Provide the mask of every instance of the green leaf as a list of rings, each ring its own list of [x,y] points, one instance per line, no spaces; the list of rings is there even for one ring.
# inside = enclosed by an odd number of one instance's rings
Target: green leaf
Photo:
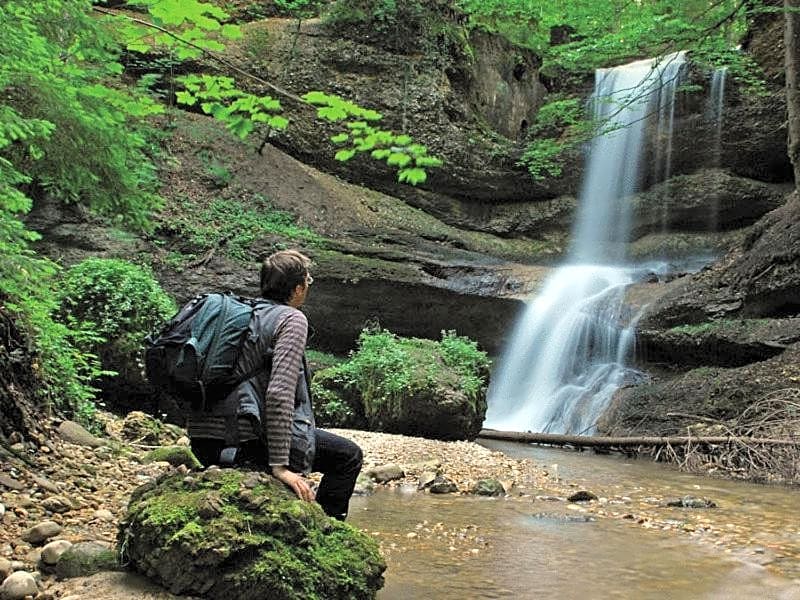
[[[398,181],[416,185],[425,182],[427,178],[427,174],[424,169],[418,168],[411,168],[399,171],[398,176]]]
[[[282,116],[277,115],[271,117],[268,122],[268,125],[274,129],[283,130],[289,125],[289,120]]]
[[[311,91],[302,96],[303,99],[310,104],[324,106],[328,105],[328,97],[325,93],[318,91]]]
[[[336,144],[340,144],[345,142],[349,140],[349,135],[346,133],[342,133],[335,135],[330,138],[331,141]]]
[[[412,161],[411,157],[404,153],[392,152],[386,161],[388,165],[393,166],[405,167],[407,165]]]
[[[356,151],[352,149],[342,150],[338,151],[335,155],[335,159],[343,162],[347,161],[353,157],[356,153]]]

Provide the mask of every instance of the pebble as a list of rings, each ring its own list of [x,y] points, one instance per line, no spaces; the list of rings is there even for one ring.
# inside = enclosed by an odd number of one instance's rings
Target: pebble
[[[59,534],[63,529],[59,524],[52,521],[46,521],[41,523],[40,523],[28,530],[22,535],[22,539],[33,544],[39,544]]]
[[[47,543],[41,550],[41,560],[45,565],[52,566],[56,564],[61,555],[73,545],[70,541],[64,540],[58,540]]]
[[[0,581],[3,580],[10,575],[13,571],[12,565],[11,561],[6,558],[0,557]]]
[[[24,571],[16,571],[7,577],[0,586],[0,596],[5,600],[22,600],[27,596],[34,596],[38,591],[36,581],[33,575]]]

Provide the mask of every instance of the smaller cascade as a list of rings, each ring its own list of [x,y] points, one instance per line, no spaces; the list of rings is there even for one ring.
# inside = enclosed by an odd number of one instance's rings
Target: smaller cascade
[[[713,134],[713,145],[712,166],[719,167],[722,161],[722,133],[724,102],[727,68],[723,67],[715,70],[712,74],[710,92],[707,102],[704,116]],[[711,206],[708,227],[709,231],[717,231],[719,227],[719,199],[716,193],[710,200]]]

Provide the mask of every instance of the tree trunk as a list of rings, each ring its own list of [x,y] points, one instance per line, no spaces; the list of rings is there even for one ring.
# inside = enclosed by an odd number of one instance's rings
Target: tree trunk
[[[785,16],[785,53],[786,87],[788,122],[788,154],[793,167],[796,187],[800,182],[800,91],[799,87],[800,83],[800,11],[800,0],[784,0]]]
[[[518,442],[580,447],[609,448],[621,448],[672,446],[680,446],[704,444],[710,445],[719,444],[741,443],[753,445],[778,446],[800,446],[800,440],[788,439],[754,438],[738,436],[716,436],[630,437],[601,437],[543,433],[513,432],[484,429],[479,433],[479,437],[484,438]]]

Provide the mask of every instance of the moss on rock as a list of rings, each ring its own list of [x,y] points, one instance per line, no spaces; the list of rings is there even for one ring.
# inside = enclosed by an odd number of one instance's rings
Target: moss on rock
[[[157,462],[166,462],[174,466],[183,465],[191,469],[201,469],[204,467],[187,446],[166,446],[153,449],[144,456],[144,463]]]
[[[382,585],[385,564],[374,541],[366,535],[344,523],[329,519],[316,504],[303,502],[268,475],[230,470],[212,469],[194,476],[170,475],[134,494],[119,534],[119,541],[123,555],[133,569],[147,575],[176,594],[195,594],[214,599],[304,599],[373,598]]]
[[[339,402],[356,418],[364,421],[369,429],[446,440],[473,439],[480,430],[486,412],[486,391],[489,373],[489,362],[485,353],[479,350],[474,342],[450,332],[443,332],[442,342],[418,338],[401,338],[385,330],[375,331],[365,330],[359,340],[359,350],[349,361],[320,373],[315,379],[318,395],[332,402]]]

